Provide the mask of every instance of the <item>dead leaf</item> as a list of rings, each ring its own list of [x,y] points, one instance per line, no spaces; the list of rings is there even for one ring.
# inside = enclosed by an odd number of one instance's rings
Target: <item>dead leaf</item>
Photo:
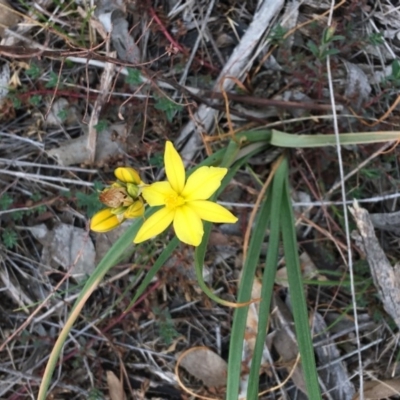
[[[84,229],[61,223],[50,230],[43,224],[37,225],[29,229],[35,238],[43,245],[42,256],[42,263],[45,265],[51,265],[56,262],[57,266],[61,265],[64,269],[69,270],[72,266],[71,275],[77,280],[85,280],[87,275],[91,275],[95,267],[95,253],[94,246],[88,234]]]
[[[124,3],[119,1],[114,1],[102,0],[98,2],[95,15],[101,23],[105,31],[109,33],[111,32],[111,41],[115,50],[116,50],[119,59],[135,64],[140,63],[141,54],[139,48],[132,37],[129,32],[129,27]]]
[[[355,110],[359,110],[362,104],[367,101],[372,90],[372,88],[369,82],[370,80],[369,78],[360,67],[352,63],[345,61],[344,63],[347,70],[347,74],[345,96],[350,99],[354,99],[352,106]]]
[[[120,381],[112,371],[107,371],[107,382],[109,389],[110,400],[126,400],[126,396],[124,391],[122,382]]]
[[[187,370],[187,372],[203,382],[206,387],[218,387],[226,384],[227,364],[222,358],[211,350],[205,347],[197,347],[187,350],[181,357],[180,366]]]
[[[380,380],[368,381],[364,383],[364,400],[377,400],[400,394],[400,379],[392,379],[390,380]],[[356,400],[360,399],[360,395],[358,392],[353,399]]]

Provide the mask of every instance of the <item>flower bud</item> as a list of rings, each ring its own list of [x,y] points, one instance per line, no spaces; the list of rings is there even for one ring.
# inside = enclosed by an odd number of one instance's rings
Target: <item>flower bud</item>
[[[142,216],[144,213],[144,205],[142,200],[140,199],[139,199],[136,201],[125,210],[124,217],[127,218],[134,218]]]
[[[115,175],[118,180],[125,183],[132,183],[138,185],[142,182],[138,173],[135,169],[127,167],[118,167],[114,172]]]
[[[106,208],[96,213],[92,218],[90,224],[90,229],[96,232],[101,232],[101,233],[110,231],[118,226],[122,223],[124,219],[123,215],[117,215],[113,214],[109,208]]]
[[[136,199],[138,196],[140,192],[140,188],[135,184],[129,183],[126,184],[126,189],[129,195],[134,199]]]

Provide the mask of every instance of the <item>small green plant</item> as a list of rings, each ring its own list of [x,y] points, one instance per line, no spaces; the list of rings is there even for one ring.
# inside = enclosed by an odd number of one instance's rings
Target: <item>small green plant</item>
[[[142,76],[140,70],[135,68],[127,68],[128,74],[128,75],[125,80],[126,80],[126,83],[133,85],[139,85],[143,83]]]
[[[30,96],[29,103],[32,105],[36,107],[39,106],[42,100],[42,96],[40,95],[33,95],[31,98]]]
[[[40,205],[33,210],[31,211],[27,211],[27,213],[36,212],[40,215],[41,214],[43,214],[46,210],[46,206],[42,205]],[[33,193],[31,197],[32,201],[35,202],[40,202],[42,199],[42,195],[39,193]]]
[[[95,128],[97,133],[100,133],[104,131],[108,128],[109,124],[107,120],[99,120],[97,124],[93,127]]]
[[[87,399],[90,400],[104,400],[104,397],[102,393],[99,389],[95,388],[92,388],[89,392]]]
[[[8,98],[10,99],[12,103],[14,108],[16,109],[20,109],[22,107],[22,103],[21,101],[15,92],[11,92],[11,90],[8,94]]]
[[[61,84],[58,85],[59,78],[57,74],[51,70],[48,82],[45,85],[45,86],[47,89],[51,89],[57,87],[57,84],[60,88],[61,86]]]
[[[151,166],[159,168],[162,167],[163,163],[163,156],[160,154],[156,154],[152,156],[151,156],[149,160],[149,163]]]
[[[389,82],[391,82],[395,87],[400,86],[400,64],[399,60],[395,59],[392,63],[391,68],[392,66],[392,71],[390,75],[385,78],[384,81]]]
[[[165,309],[162,310],[156,306],[153,310],[153,312],[157,318],[157,324],[159,329],[160,337],[166,345],[170,345],[174,339],[178,337],[179,335],[174,326],[174,323],[171,317],[169,310]]]
[[[334,27],[330,27],[324,30],[320,45],[318,45],[311,40],[307,44],[308,48],[311,52],[319,61],[323,61],[330,55],[337,55],[340,51],[335,48],[330,47],[334,41],[341,41],[345,40],[345,37],[341,35],[334,35],[335,29]]]
[[[38,65],[34,63],[31,63],[30,66],[30,68],[26,70],[26,74],[34,80],[39,78],[41,74],[41,71]]]
[[[376,46],[380,45],[384,43],[384,39],[382,33],[378,32],[380,33],[372,33],[368,38],[368,42],[372,45]]]
[[[67,119],[68,115],[68,110],[64,109],[62,109],[57,113],[57,117],[62,121],[60,122],[64,122]]]
[[[11,218],[16,222],[21,220],[25,214],[24,211],[16,211],[11,213]]]
[[[380,169],[374,168],[364,168],[360,170],[360,174],[369,179],[376,179],[381,177],[382,176],[382,172]]]
[[[18,236],[16,232],[10,228],[6,228],[3,232],[1,237],[2,241],[2,242],[6,248],[10,249],[16,246],[18,240]]]
[[[178,104],[166,97],[158,98],[156,96],[155,109],[156,109],[164,112],[168,121],[168,122],[172,122],[174,116],[176,112],[182,110],[183,106],[179,104]]]
[[[283,41],[285,38],[285,36],[288,31],[288,30],[279,24],[275,27],[274,27],[267,37],[272,45],[280,45]]]
[[[104,206],[100,201],[98,192],[103,188],[103,184],[98,181],[94,182],[94,187],[95,191],[89,194],[82,192],[77,192],[76,197],[78,206],[84,209],[89,218],[90,218]]]
[[[0,210],[2,211],[6,210],[10,207],[13,202],[13,200],[11,196],[8,194],[6,193],[0,197]]]

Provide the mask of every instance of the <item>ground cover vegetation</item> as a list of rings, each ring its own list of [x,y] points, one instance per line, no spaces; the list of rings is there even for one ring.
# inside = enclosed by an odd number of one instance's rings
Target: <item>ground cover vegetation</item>
[[[245,399],[312,399],[395,398],[400,392],[398,375],[400,308],[398,188],[400,178],[397,143],[400,138],[398,111],[400,79],[399,9],[389,0],[312,1],[263,0],[137,1],[42,1],[0,0],[0,398],[9,399]]]

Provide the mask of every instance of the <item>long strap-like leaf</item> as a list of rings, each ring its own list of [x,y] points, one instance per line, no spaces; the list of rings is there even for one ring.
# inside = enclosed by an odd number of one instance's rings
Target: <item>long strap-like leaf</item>
[[[303,282],[298,254],[298,250],[294,220],[289,187],[288,176],[286,176],[282,202],[281,214],[282,238],[288,278],[289,290],[299,350],[301,358],[301,363],[308,392],[308,398],[315,400],[321,399],[313,347],[310,330],[307,305],[303,286]]]

